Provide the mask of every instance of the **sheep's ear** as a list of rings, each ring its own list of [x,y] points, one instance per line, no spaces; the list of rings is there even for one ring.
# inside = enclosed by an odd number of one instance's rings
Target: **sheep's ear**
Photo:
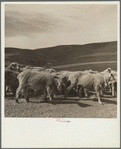
[[[62,78],[63,82],[67,82],[67,78],[65,77]]]
[[[54,78],[59,78],[56,76],[54,76]]]
[[[111,68],[108,68],[109,73],[111,73]]]
[[[111,72],[110,74],[110,77],[114,78],[112,79],[115,80],[114,76]]]
[[[59,79],[59,77],[58,76],[54,76],[55,79]]]
[[[114,76],[111,72],[111,75],[115,81],[115,79]]]

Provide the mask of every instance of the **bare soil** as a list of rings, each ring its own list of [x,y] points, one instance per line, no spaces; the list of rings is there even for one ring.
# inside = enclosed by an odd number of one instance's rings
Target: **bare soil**
[[[12,62],[12,61],[16,61],[20,64],[36,66],[41,66],[49,63],[48,67],[55,66],[55,70],[58,71],[62,70],[77,71],[82,70],[80,71],[91,69],[93,70],[102,71],[110,67],[114,70],[117,70],[117,62],[116,64],[117,56],[116,54],[117,50],[117,42],[112,42],[108,43],[88,44],[87,45],[79,46],[72,45],[68,46],[60,46],[49,48],[39,49],[35,50],[31,50],[8,48],[5,49],[6,61],[6,66]],[[44,118],[117,118],[117,97],[112,97],[110,93],[106,92],[102,98],[101,96],[101,101],[103,102],[103,106],[99,104],[96,97],[92,95],[87,98],[83,97],[80,101],[77,96],[69,96],[66,100],[61,96],[55,96],[52,104],[44,102],[41,96],[37,97],[30,98],[30,102],[28,104],[24,98],[19,98],[19,104],[15,102],[15,97],[5,97],[5,108],[4,113],[5,117],[22,117],[37,118],[35,117]],[[100,62],[104,62],[106,61],[112,61],[112,63],[98,63]],[[17,54],[12,56],[11,53],[14,53],[17,52]],[[91,54],[97,54],[94,56]],[[81,65],[75,65],[79,63]],[[66,64],[66,67],[62,66]],[[73,63],[74,65],[69,65]],[[82,64],[87,63],[89,64]],[[114,53],[114,55],[111,54]]]
[[[38,117],[43,118],[116,118],[117,116],[117,97],[112,97],[110,93],[108,92],[101,97],[101,101],[103,102],[103,105],[100,105],[97,100],[96,96],[90,94],[88,98],[84,97],[82,97],[81,101],[79,98],[75,96],[67,97],[66,101],[63,96],[63,95],[58,96],[60,95],[54,97],[53,104],[44,102],[42,97],[43,96],[39,97],[30,98],[30,102],[27,103],[25,99],[24,98],[20,98],[19,101],[21,103],[16,103],[14,99],[16,98],[12,97],[6,97],[5,100],[5,117],[27,117],[34,118]]]

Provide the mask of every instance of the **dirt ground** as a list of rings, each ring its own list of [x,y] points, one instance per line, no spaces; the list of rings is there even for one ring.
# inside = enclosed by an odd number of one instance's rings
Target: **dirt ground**
[[[21,103],[16,103],[14,99],[16,98],[12,97],[6,97],[5,100],[5,109],[4,113],[5,117],[21,117],[38,118],[36,117],[45,118],[116,118],[117,116],[117,97],[112,97],[110,93],[108,92],[101,97],[101,101],[103,102],[103,105],[100,105],[97,100],[96,96],[94,94],[90,95],[89,96],[88,98],[84,97],[83,96],[81,100],[77,97],[72,97],[74,96],[69,97],[65,100],[63,96],[63,95],[58,96],[60,95],[54,97],[53,104],[47,103],[44,102],[42,97],[43,96],[39,97],[30,98],[30,102],[27,103],[25,99],[24,98],[20,98],[19,101]]]

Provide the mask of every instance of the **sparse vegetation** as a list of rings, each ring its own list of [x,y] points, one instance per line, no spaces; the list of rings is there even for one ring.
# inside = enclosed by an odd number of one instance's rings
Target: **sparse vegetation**
[[[114,42],[96,43],[89,44],[83,45],[65,45],[53,47],[46,48],[40,49],[31,50],[14,48],[5,48],[5,60],[6,66],[10,64],[13,61],[15,61],[23,65],[31,65],[38,66],[47,65],[48,63],[52,64],[49,66],[54,66],[61,65],[77,63],[91,62],[104,61],[116,61],[117,59],[117,43],[116,41]],[[83,56],[87,56],[88,57],[83,57]],[[95,53],[95,57],[94,55]]]
[[[20,100],[20,104],[15,103],[14,98],[10,97],[6,97],[5,102],[5,117],[33,117],[56,118],[60,117],[73,118],[116,118],[117,116],[117,99],[116,97],[112,97],[110,93],[109,94],[105,94],[101,99],[101,101],[105,104],[103,105],[99,105],[97,101],[97,98],[92,98],[91,96],[87,98],[81,98],[84,100],[79,100],[78,97],[68,97],[66,101],[63,97],[55,97],[53,102],[54,104],[47,103],[43,103],[42,98],[43,97],[39,97],[31,98],[29,103],[26,103],[25,99],[21,98]],[[11,62],[15,61],[19,63],[23,66],[25,65],[40,66],[45,66],[49,68],[49,67],[54,66],[71,64],[76,63],[96,62],[101,61],[117,61],[117,42],[107,42],[105,43],[95,43],[84,45],[66,45],[47,48],[32,50],[21,49],[13,48],[6,48],[5,51],[5,60],[6,66],[10,64]],[[115,70],[117,70],[117,63],[105,63],[101,64],[91,64],[76,66],[65,68],[58,68],[56,69],[57,71],[62,70],[68,70],[72,71],[92,69],[93,70],[102,71],[107,68],[110,67]]]

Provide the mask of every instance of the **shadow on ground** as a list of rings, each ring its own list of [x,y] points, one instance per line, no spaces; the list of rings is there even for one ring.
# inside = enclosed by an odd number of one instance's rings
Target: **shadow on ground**
[[[113,101],[108,99],[108,100],[104,98],[101,98],[101,102],[110,104],[114,104],[117,105],[117,101]],[[87,100],[91,100],[95,102],[98,102],[98,99],[97,98],[91,99],[87,98],[89,99],[85,99]]]
[[[30,98],[28,103],[35,103],[33,104],[43,103],[55,105],[62,104],[76,104],[80,106],[80,107],[84,107],[93,106],[88,104],[82,103],[81,102],[80,104],[79,99],[70,99],[58,98],[54,98],[51,104],[49,101],[49,99],[47,99],[48,101],[47,102],[42,99],[34,99]],[[26,100],[24,99],[19,99],[19,102],[22,103],[26,102]]]
[[[95,95],[91,93],[92,94],[87,94],[90,96],[88,97],[82,97],[82,99],[80,99],[77,97],[67,97],[67,99],[64,98],[63,95],[58,96],[54,96],[56,97],[53,99],[53,103],[51,103],[55,105],[58,104],[77,104],[81,107],[84,107],[93,106],[88,104],[78,102],[78,101],[82,101],[86,100],[84,101],[88,100],[86,101],[90,100],[95,102],[99,102],[98,101],[97,97],[93,97],[92,99],[90,95]],[[113,104],[117,105],[117,101],[114,101],[110,99],[115,97],[110,96],[106,94],[106,96],[105,94],[102,98],[101,96],[101,101],[105,103],[112,104]],[[49,103],[49,98],[48,100],[47,98],[48,102],[45,102],[43,98],[41,97],[37,97],[35,98],[30,98],[29,100],[31,103]],[[15,97],[7,97],[6,101],[7,100],[15,100]],[[19,98],[19,101],[22,102],[23,102],[24,99],[26,103],[26,100],[23,98]],[[107,98],[109,99],[104,99]]]
[[[80,100],[78,99],[68,99],[58,98],[60,99],[56,98],[54,99],[53,100],[53,104],[52,102],[53,105],[62,104],[76,104],[80,106],[80,107],[84,107],[93,106],[91,105],[78,102]]]

